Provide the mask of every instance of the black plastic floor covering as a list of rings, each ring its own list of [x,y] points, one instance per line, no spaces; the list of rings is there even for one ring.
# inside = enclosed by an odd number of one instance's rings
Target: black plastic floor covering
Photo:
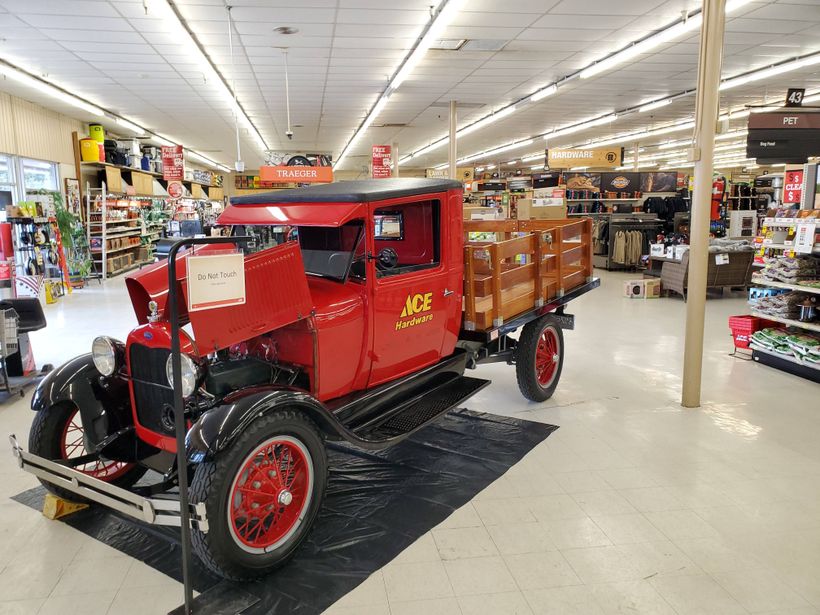
[[[339,445],[329,446],[330,478],[324,506],[306,543],[288,565],[267,578],[241,585],[243,590],[261,599],[243,614],[318,614],[342,597],[503,474],[558,427],[556,426],[458,409],[388,450],[373,453]],[[69,525],[181,581],[181,563],[178,530],[141,525],[102,507],[93,507],[64,519]],[[228,583],[212,576],[194,560],[193,584],[195,591],[219,591],[215,585]],[[41,508],[44,490],[36,487],[13,498],[35,508]]]

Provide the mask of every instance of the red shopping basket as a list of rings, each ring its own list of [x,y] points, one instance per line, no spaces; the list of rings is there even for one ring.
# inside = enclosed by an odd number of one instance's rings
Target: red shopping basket
[[[745,349],[749,348],[752,334],[757,331],[767,327],[778,326],[776,322],[750,315],[738,315],[729,317],[729,327],[732,333],[735,348]]]

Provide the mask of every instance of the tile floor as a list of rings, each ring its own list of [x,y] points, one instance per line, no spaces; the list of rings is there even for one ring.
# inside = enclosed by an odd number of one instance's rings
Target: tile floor
[[[560,428],[505,475],[329,609],[331,615],[541,615],[762,613],[799,615],[820,614],[820,389],[817,385],[731,356],[726,316],[746,311],[741,294],[708,301],[702,408],[688,411],[679,407],[684,303],[678,299],[630,300],[619,297],[626,274],[603,274],[603,287],[572,304],[578,330],[566,334],[566,362],[559,390],[544,404],[526,403],[517,392],[513,370],[500,364],[482,367],[477,375],[491,378],[494,384],[469,402],[469,408],[557,424]],[[16,469],[5,445],[0,456],[0,614],[163,614],[180,602],[181,587],[148,567],[8,499],[36,482]],[[122,337],[134,323],[121,280],[93,287],[48,309],[49,328],[32,336],[38,363],[57,363],[85,350],[99,332]],[[24,401],[0,406],[0,433],[26,434],[31,416]]]

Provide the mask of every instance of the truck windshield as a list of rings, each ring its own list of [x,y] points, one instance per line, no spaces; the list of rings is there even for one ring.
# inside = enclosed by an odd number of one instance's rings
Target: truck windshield
[[[364,253],[363,244],[363,221],[355,221],[339,227],[298,227],[298,236],[305,268],[307,273],[342,281],[346,280],[351,271],[351,266],[357,256],[363,257]]]

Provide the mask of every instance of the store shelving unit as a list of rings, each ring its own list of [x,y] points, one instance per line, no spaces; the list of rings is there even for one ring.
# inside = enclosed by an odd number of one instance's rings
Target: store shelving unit
[[[770,315],[752,310],[751,312],[753,316],[781,323],[788,326],[807,330],[820,333],[820,324],[814,323],[804,322],[796,320],[788,319]]]
[[[752,357],[756,362],[820,383],[820,368],[802,361],[797,357],[775,352],[751,343]],[[775,258],[786,255],[809,257],[820,254],[820,243],[814,243],[811,253],[794,253],[795,248],[794,241],[776,242],[761,235],[755,240],[759,256],[765,254]],[[782,324],[791,329],[820,334],[820,322],[807,322],[770,315],[756,310],[752,307],[751,312],[753,316]],[[802,293],[807,296],[820,294],[820,288],[815,288],[771,280],[760,274],[754,274],[751,283],[761,286]],[[765,218],[764,229],[791,229],[787,237],[793,237],[796,225],[807,221],[801,218]],[[765,266],[760,263],[755,264],[760,267]]]
[[[111,218],[110,210],[119,209],[133,209],[138,206],[130,204],[126,205],[111,204],[110,200],[113,195],[107,191],[107,187],[104,181],[100,189],[86,186],[86,207],[87,233],[89,249],[95,269],[103,279],[114,276],[147,263],[147,260],[140,260],[134,252],[142,247],[142,241],[130,242],[125,245],[111,247],[110,242],[123,238],[140,237],[142,233],[138,216],[124,219]],[[110,268],[109,256],[114,255],[118,257],[129,252],[134,256],[125,264]],[[91,207],[99,203],[99,207]]]

